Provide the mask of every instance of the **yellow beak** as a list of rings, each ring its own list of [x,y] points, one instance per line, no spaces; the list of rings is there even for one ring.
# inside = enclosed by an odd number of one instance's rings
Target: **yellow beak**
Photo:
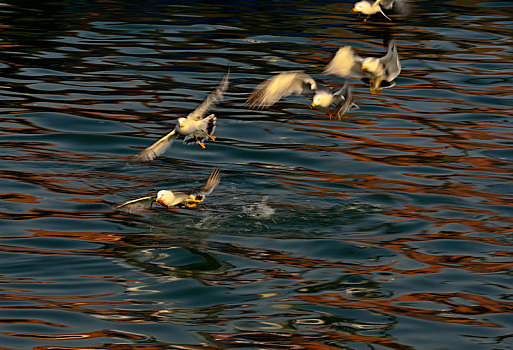
[[[310,106],[311,108],[315,108],[316,106],[316,105],[313,101]]]
[[[352,11],[354,13],[355,13],[359,11],[355,8],[353,8]]]

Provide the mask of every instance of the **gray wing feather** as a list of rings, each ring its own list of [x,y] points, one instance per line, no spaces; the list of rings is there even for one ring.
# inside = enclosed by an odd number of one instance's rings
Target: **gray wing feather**
[[[308,93],[316,89],[316,82],[307,74],[300,71],[294,71],[292,72],[284,72],[266,80],[254,89],[252,93],[246,102],[246,106],[251,108],[258,107],[268,107],[274,104],[283,97],[289,95],[300,95]]]
[[[409,14],[409,5],[407,0],[380,0],[379,3],[383,7],[388,10],[392,8],[404,16]]]
[[[220,182],[220,172],[218,168],[213,168],[205,184],[203,185],[198,189],[192,192],[191,195],[195,198],[197,202],[200,202],[204,200],[206,196],[210,194]]]
[[[387,54],[380,59],[381,64],[384,66],[385,71],[385,75],[384,79],[389,82],[395,79],[399,75],[401,71],[401,67],[397,50],[396,45],[394,40],[391,40],[389,43]]]
[[[200,192],[206,195],[211,193],[219,183],[220,181],[220,170],[217,168],[213,168],[205,184],[200,188]]]
[[[358,79],[364,76],[361,71],[362,63],[362,59],[354,53],[354,51],[350,46],[346,46],[339,49],[331,61],[329,62],[324,71],[325,74],[330,74],[348,78],[354,78]]]
[[[177,136],[175,130],[172,131],[144,150],[135,156],[130,159],[129,163],[134,163],[152,161],[157,157],[162,154],[172,145],[173,141]]]
[[[198,107],[192,112],[188,114],[187,119],[198,120],[203,119],[204,116],[209,108],[214,104],[221,100],[224,94],[227,89],[229,82],[229,71],[223,78],[216,89],[208,95],[206,99],[202,103],[199,107]]]
[[[379,0],[380,7],[381,6],[382,6],[386,9],[391,9],[397,1],[398,0]]]
[[[338,95],[342,97],[341,102],[343,102],[339,107],[337,114],[340,116],[344,115],[350,108],[355,107],[357,108],[357,105],[353,103],[352,90],[350,85],[346,82],[344,85],[335,95]]]

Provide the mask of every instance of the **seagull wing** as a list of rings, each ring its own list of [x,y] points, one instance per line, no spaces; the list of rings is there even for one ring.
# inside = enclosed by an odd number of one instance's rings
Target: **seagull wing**
[[[386,55],[379,59],[384,68],[385,74],[384,79],[389,82],[393,80],[399,75],[401,71],[401,67],[397,50],[395,40],[391,40],[388,46],[388,50]]]
[[[151,161],[157,157],[165,152],[172,144],[174,139],[178,136],[175,129],[169,133],[147,148],[135,156],[130,159],[129,164]]]
[[[190,196],[194,198],[196,202],[201,202],[205,199],[206,195],[209,195],[215,188],[219,183],[220,181],[220,172],[218,168],[214,168],[211,172],[206,182],[206,183],[196,190],[192,192]]]
[[[325,74],[330,74],[348,78],[353,78],[360,79],[363,75],[361,71],[362,63],[362,59],[354,53],[354,51],[350,46],[346,46],[339,49],[331,61],[329,62],[324,71]]]
[[[293,72],[284,72],[266,80],[254,89],[252,93],[246,102],[246,106],[251,108],[258,107],[268,107],[274,104],[283,97],[291,94],[300,95],[311,92],[316,89],[316,82],[307,74],[300,71],[295,71]]]
[[[134,210],[149,209],[157,197],[155,196],[146,196],[148,197],[144,197],[133,200],[128,201],[115,207],[117,209],[119,209],[127,212],[131,212]]]
[[[409,4],[407,0],[379,0],[379,4],[383,6],[384,8],[388,10],[394,8],[394,10],[400,14],[400,15],[404,16],[408,15],[410,11]]]
[[[335,96],[340,96],[341,98],[340,105],[338,105],[338,109],[337,114],[339,116],[343,116],[350,108],[355,107],[357,108],[357,105],[353,103],[353,98],[351,86],[346,82],[342,88],[337,92],[336,91]]]
[[[381,6],[382,6],[386,9],[391,9],[393,7],[397,0],[377,0],[376,2]]]
[[[192,112],[187,115],[187,119],[190,120],[197,121],[203,119],[208,109],[214,104],[218,102],[222,99],[224,93],[227,89],[229,82],[229,70],[228,73],[224,76],[216,89],[208,95],[206,99],[202,102],[203,103]]]

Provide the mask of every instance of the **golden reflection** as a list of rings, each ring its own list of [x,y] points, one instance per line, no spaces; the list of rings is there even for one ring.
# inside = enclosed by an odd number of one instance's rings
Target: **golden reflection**
[[[32,196],[28,194],[22,193],[0,193],[0,201],[7,201],[23,203],[31,203],[33,204],[40,203],[37,199],[37,197]]]
[[[121,245],[122,236],[112,233],[103,233],[95,231],[59,231],[43,230],[29,229],[26,231],[34,234],[27,237],[42,237],[57,238],[74,239],[91,242],[119,242]]]

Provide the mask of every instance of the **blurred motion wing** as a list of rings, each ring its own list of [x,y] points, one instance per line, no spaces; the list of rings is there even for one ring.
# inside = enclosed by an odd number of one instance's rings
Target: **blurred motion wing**
[[[251,108],[260,107],[268,107],[274,104],[283,97],[291,94],[300,95],[309,93],[316,89],[316,82],[307,74],[300,71],[295,71],[293,72],[284,72],[266,80],[254,89],[254,90],[246,102],[246,106]]]
[[[338,95],[342,97],[342,101],[343,101],[338,107],[337,116],[338,114],[339,118],[349,111],[352,107],[357,108],[359,107],[353,102],[352,87],[346,82],[342,88],[337,92],[335,94],[336,97]]]
[[[128,201],[115,207],[117,209],[130,213],[135,210],[137,210],[150,209],[153,203],[156,199],[158,197],[154,196],[146,196],[148,197],[144,197],[133,200]]]
[[[135,163],[151,161],[160,155],[166,152],[167,149],[172,145],[173,141],[177,136],[175,130],[172,131],[144,150],[135,156],[130,159],[129,164],[133,164]]]
[[[361,71],[362,63],[362,59],[354,53],[354,51],[350,46],[346,46],[339,49],[331,61],[329,62],[324,71],[325,74],[337,75],[343,77],[360,79],[363,75]]]
[[[195,199],[196,202],[200,202],[204,200],[206,196],[210,194],[220,182],[220,172],[218,168],[213,168],[205,184],[203,185],[198,189],[192,193],[191,194]]]
[[[384,8],[388,10],[394,8],[395,11],[401,15],[404,16],[408,15],[410,11],[410,7],[408,1],[406,0],[380,0],[379,4],[383,6]]]
[[[380,59],[381,63],[383,66],[385,71],[385,75],[384,79],[390,82],[396,78],[401,72],[401,67],[398,54],[396,45],[394,39],[389,42],[387,54]]]
[[[224,94],[227,89],[229,82],[229,70],[226,75],[222,79],[217,88],[212,92],[206,98],[199,107],[198,107],[192,112],[188,114],[187,119],[197,121],[203,119],[208,109],[214,104],[222,100]]]

